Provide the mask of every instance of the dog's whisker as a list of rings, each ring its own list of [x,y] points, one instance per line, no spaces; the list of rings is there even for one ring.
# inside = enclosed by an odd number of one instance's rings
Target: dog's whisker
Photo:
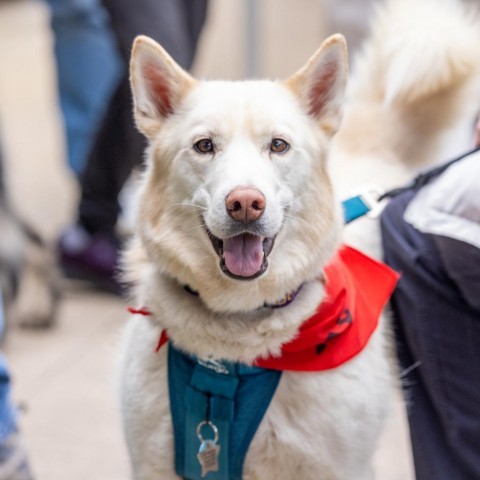
[[[193,218],[202,218],[202,222],[204,222],[203,218],[205,213],[208,209],[207,208],[192,204],[187,204],[190,206],[195,207],[189,211],[193,211]],[[180,205],[186,205],[181,203],[176,203],[178,204],[171,204],[167,206],[168,211],[173,211],[174,207]]]
[[[304,223],[304,224],[309,225],[309,222],[297,216],[291,215],[284,213],[283,214],[283,218],[288,218],[293,220],[297,220]]]
[[[291,201],[283,205],[281,205],[281,208],[284,208],[294,204],[294,203],[298,201],[306,195],[306,193],[304,193],[297,197],[296,197]]]
[[[168,205],[169,207],[178,206],[190,206],[200,210],[200,209],[207,212],[208,208],[201,205],[195,204],[193,203],[179,202],[177,203],[173,203]]]
[[[403,370],[399,373],[400,378],[402,379],[408,375],[411,371],[419,367],[420,367],[421,363],[420,361],[417,361],[411,365]]]
[[[203,223],[204,221],[204,216],[205,212],[203,211],[196,211],[198,212],[193,212],[193,214],[190,214],[193,218],[198,219],[196,218],[201,218]]]
[[[189,233],[197,230],[198,229],[202,229],[207,228],[205,222],[200,222],[202,223],[197,224],[190,228],[186,230],[185,229],[185,233]]]

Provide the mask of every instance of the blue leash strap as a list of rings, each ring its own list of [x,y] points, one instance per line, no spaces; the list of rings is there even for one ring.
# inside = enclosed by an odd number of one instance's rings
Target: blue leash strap
[[[382,202],[387,199],[392,198],[406,191],[411,190],[417,191],[427,184],[428,182],[442,173],[453,164],[479,151],[480,147],[475,148],[441,165],[425,171],[421,173],[405,186],[396,188],[383,192],[377,188],[373,188],[367,189],[360,194],[349,198],[342,202],[344,213],[344,217],[345,225],[370,213],[380,212],[382,209]]]
[[[344,219],[346,225],[352,221],[365,215],[371,211],[371,207],[364,201],[361,195],[359,195],[347,199],[342,202],[342,204],[344,211]]]
[[[373,186],[363,190],[360,194],[351,197],[343,201],[342,203],[344,214],[344,219],[345,225],[368,214],[372,215],[381,211],[382,205],[379,199],[384,195],[384,191],[378,187]]]

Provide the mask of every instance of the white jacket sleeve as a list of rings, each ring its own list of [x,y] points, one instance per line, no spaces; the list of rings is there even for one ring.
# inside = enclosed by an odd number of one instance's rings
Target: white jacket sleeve
[[[470,244],[480,249],[480,151],[449,167],[449,168],[441,175],[419,191],[408,207],[405,213],[405,220],[421,232],[444,236]]]

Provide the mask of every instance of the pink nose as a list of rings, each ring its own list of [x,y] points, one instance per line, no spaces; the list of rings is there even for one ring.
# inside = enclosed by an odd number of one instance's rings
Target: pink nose
[[[260,218],[264,212],[266,204],[266,201],[264,196],[259,190],[251,188],[239,188],[232,191],[226,198],[225,202],[227,211],[231,218],[237,221],[248,222],[256,220]]]

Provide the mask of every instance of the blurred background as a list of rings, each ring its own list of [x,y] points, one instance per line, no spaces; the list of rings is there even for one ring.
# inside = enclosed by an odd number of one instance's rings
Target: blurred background
[[[55,325],[48,329],[10,327],[2,348],[7,357],[13,380],[13,400],[21,408],[20,423],[36,479],[44,480],[128,480],[128,464],[121,432],[115,387],[115,367],[117,346],[126,317],[125,302],[120,296],[102,292],[62,279],[60,283],[62,294]],[[78,173],[69,168],[69,153],[58,96],[59,89],[49,6],[41,0],[2,0],[0,4],[0,129],[7,193],[15,211],[53,245],[76,220],[78,203],[81,196]],[[193,67],[194,75],[204,78],[286,77],[301,66],[327,35],[337,30],[339,25],[354,50],[370,17],[371,2],[356,0],[226,0],[210,0]],[[408,480],[413,478],[401,403],[398,399],[375,460],[377,478],[381,480]],[[36,298],[33,292],[28,300],[35,305]]]

